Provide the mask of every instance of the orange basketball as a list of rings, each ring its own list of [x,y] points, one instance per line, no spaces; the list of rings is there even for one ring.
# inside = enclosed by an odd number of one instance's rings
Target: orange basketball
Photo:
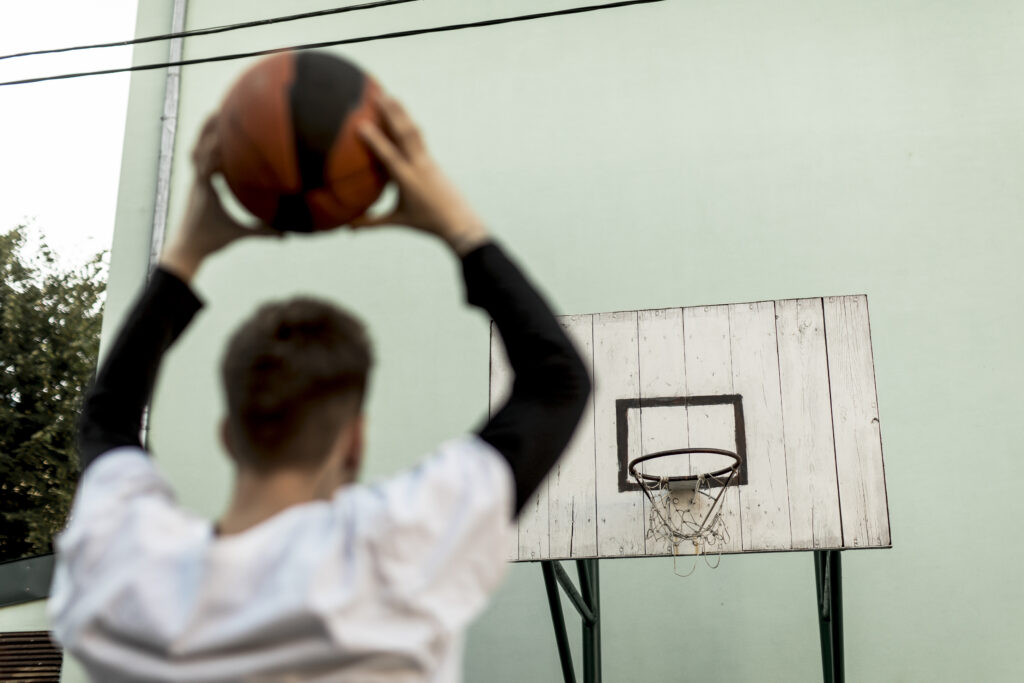
[[[387,173],[355,132],[358,122],[368,119],[380,123],[376,101],[381,90],[373,79],[352,63],[325,52],[285,52],[263,59],[244,73],[227,93],[218,118],[218,131],[222,149],[224,178],[237,199],[254,215],[279,230],[307,232],[329,229],[346,224],[369,208],[381,193],[387,181]]]

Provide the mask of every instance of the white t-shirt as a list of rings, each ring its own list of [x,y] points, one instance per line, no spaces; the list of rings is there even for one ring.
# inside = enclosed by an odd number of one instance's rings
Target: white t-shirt
[[[360,682],[461,681],[463,630],[480,611],[504,574],[506,539],[512,528],[514,482],[506,459],[476,436],[446,442],[418,466],[380,484],[343,486],[332,499],[293,506],[240,534],[216,537],[211,522],[182,510],[153,460],[138,448],[122,448],[102,456],[86,470],[78,488],[68,528],[57,538],[57,562],[49,610],[56,639],[77,657],[97,681],[356,681]]]

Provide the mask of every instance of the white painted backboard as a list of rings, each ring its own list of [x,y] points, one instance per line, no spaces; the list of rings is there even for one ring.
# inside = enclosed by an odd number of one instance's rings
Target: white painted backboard
[[[646,539],[647,501],[626,471],[626,463],[639,455],[667,449],[704,446],[738,451],[745,459],[739,485],[727,489],[722,510],[729,538],[723,553],[889,547],[890,533],[866,296],[844,296],[569,316],[559,318],[591,371],[595,390],[580,425],[565,454],[520,515],[515,546],[509,548],[509,559],[521,561],[578,558],[671,555],[668,544]],[[491,343],[490,408],[496,411],[509,390],[511,374],[499,335],[492,325]],[[693,456],[663,462],[674,475],[725,464]]]

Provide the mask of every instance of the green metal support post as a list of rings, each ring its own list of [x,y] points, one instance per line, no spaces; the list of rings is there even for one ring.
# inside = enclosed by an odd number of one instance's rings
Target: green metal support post
[[[814,551],[816,588],[817,592],[819,628],[823,673],[825,683],[845,683],[844,662],[842,590],[842,577],[840,551],[834,550]]]
[[[580,615],[582,623],[583,653],[583,683],[601,683],[601,654],[599,608],[599,580],[597,559],[576,560],[580,589],[578,591],[558,561],[541,561],[563,675],[564,683],[575,683],[575,674],[568,642],[558,586],[562,588]]]
[[[549,561],[541,562],[549,606],[551,611],[556,640],[563,676],[565,683],[575,683],[574,669],[566,631],[564,617],[554,569],[555,562]]]
[[[599,609],[598,576],[598,560],[577,560],[577,566],[580,588],[586,599],[591,614],[589,619],[583,619],[582,627],[583,647],[584,679],[585,683],[601,683],[601,651]]]

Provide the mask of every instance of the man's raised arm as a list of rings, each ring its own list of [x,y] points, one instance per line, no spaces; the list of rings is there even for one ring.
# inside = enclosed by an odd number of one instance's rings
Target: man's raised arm
[[[120,446],[141,446],[142,417],[150,399],[163,355],[185,328],[203,304],[188,287],[205,258],[236,239],[251,235],[280,235],[269,228],[247,228],[236,223],[223,210],[210,183],[211,176],[219,167],[219,147],[215,134],[215,123],[212,117],[206,124],[193,151],[196,178],[191,190],[184,220],[165,251],[157,268],[125,321],[86,395],[79,423],[79,453],[82,471],[103,453]]]
[[[515,480],[517,513],[556,462],[577,425],[590,391],[590,380],[579,356],[542,298],[519,270],[490,238],[476,214],[440,170],[428,151],[419,130],[397,100],[384,96],[381,106],[386,132],[366,122],[359,131],[400,188],[399,201],[394,210],[379,217],[365,217],[352,223],[357,227],[390,224],[407,225],[441,237],[462,260],[469,302],[484,308],[491,315],[501,332],[516,377],[509,400],[479,432],[480,437],[501,453],[510,464]]]
[[[491,315],[501,334],[515,376],[511,394],[506,402],[479,431],[479,435],[504,455],[511,465],[516,483],[516,513],[520,512],[528,499],[541,483],[567,445],[582,415],[591,387],[589,376],[579,355],[542,298],[523,274],[498,246],[490,244],[473,251],[462,260],[469,302],[483,308]]]
[[[86,395],[79,423],[79,456],[82,471],[101,454],[121,446],[142,446],[140,433],[145,408],[150,399],[162,356],[182,332],[202,305],[184,282],[166,270],[158,267],[126,319]]]

